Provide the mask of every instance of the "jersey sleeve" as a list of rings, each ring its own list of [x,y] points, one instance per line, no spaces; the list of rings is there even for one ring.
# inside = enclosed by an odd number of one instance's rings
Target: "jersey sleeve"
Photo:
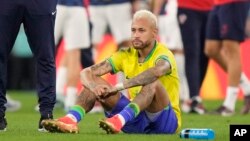
[[[107,62],[108,60],[111,65],[112,67],[112,72],[113,74],[123,70],[122,67],[122,58],[124,58],[125,54],[123,51],[117,51],[119,52],[116,52],[112,55],[110,55],[112,56],[107,59]]]
[[[155,64],[160,60],[164,60],[168,62],[169,62],[171,70],[170,68],[170,72],[169,70],[166,75],[171,74],[172,70],[175,68],[174,61],[173,57],[166,54],[161,54],[156,58],[155,63]]]

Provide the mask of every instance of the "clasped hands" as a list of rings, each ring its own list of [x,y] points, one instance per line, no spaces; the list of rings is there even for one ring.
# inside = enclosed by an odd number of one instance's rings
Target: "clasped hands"
[[[91,90],[96,96],[99,101],[105,101],[103,100],[113,95],[118,94],[116,93],[120,90],[118,89],[114,86],[107,85],[103,84],[99,84],[97,85],[93,88]]]

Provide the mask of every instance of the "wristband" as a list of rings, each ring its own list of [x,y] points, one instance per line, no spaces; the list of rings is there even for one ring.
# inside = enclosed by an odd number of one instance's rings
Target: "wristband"
[[[115,88],[118,90],[116,91],[124,90],[124,84],[123,83],[119,83],[115,85]]]

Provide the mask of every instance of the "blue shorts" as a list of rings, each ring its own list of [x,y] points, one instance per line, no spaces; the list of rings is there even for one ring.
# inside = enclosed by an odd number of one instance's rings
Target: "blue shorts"
[[[215,6],[211,12],[208,20],[206,32],[206,38],[209,39],[219,40],[228,39],[239,41],[243,41],[245,38],[245,29],[246,21],[250,3],[248,2],[235,2],[227,4]]]
[[[178,126],[178,121],[176,116],[171,106],[172,105],[169,105],[163,110],[161,112],[158,116],[153,119],[153,121],[149,119],[145,111],[141,111],[139,115],[134,119],[133,120],[126,123],[122,130],[125,133],[131,133],[136,134],[134,133],[143,134],[174,134]],[[120,112],[126,106],[130,103],[130,100],[128,99],[123,95],[121,95],[121,97],[116,106],[113,108],[111,112],[105,112],[105,116],[109,118]]]

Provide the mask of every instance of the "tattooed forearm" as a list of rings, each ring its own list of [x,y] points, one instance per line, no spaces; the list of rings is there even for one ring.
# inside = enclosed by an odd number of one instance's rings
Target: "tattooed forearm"
[[[136,86],[140,86],[148,84],[153,82],[158,79],[158,77],[155,73],[153,69],[152,67],[152,69],[148,69],[148,70],[143,72],[137,76],[131,79],[130,79],[124,83],[124,87],[127,88],[133,87]]]
[[[136,86],[143,86],[153,82],[159,78],[160,77],[164,75],[168,72],[169,72],[171,68],[169,62],[168,62],[164,60],[159,60],[156,65],[156,66],[145,71],[135,77],[124,82],[124,88],[130,88]]]
[[[106,60],[98,64],[91,66],[90,68],[94,75],[98,76],[102,76],[102,75],[106,74],[106,73],[111,71],[111,66]]]
[[[108,73],[112,71],[112,67],[109,63],[108,61],[104,61],[100,63],[92,66],[88,68],[82,70],[81,73],[81,81],[83,85],[84,86],[92,90],[94,88],[99,84],[95,83],[97,82],[97,79],[103,75]]]
[[[93,82],[89,82],[88,84],[87,82],[85,86],[90,89],[92,89],[96,87],[97,85],[97,84]]]

